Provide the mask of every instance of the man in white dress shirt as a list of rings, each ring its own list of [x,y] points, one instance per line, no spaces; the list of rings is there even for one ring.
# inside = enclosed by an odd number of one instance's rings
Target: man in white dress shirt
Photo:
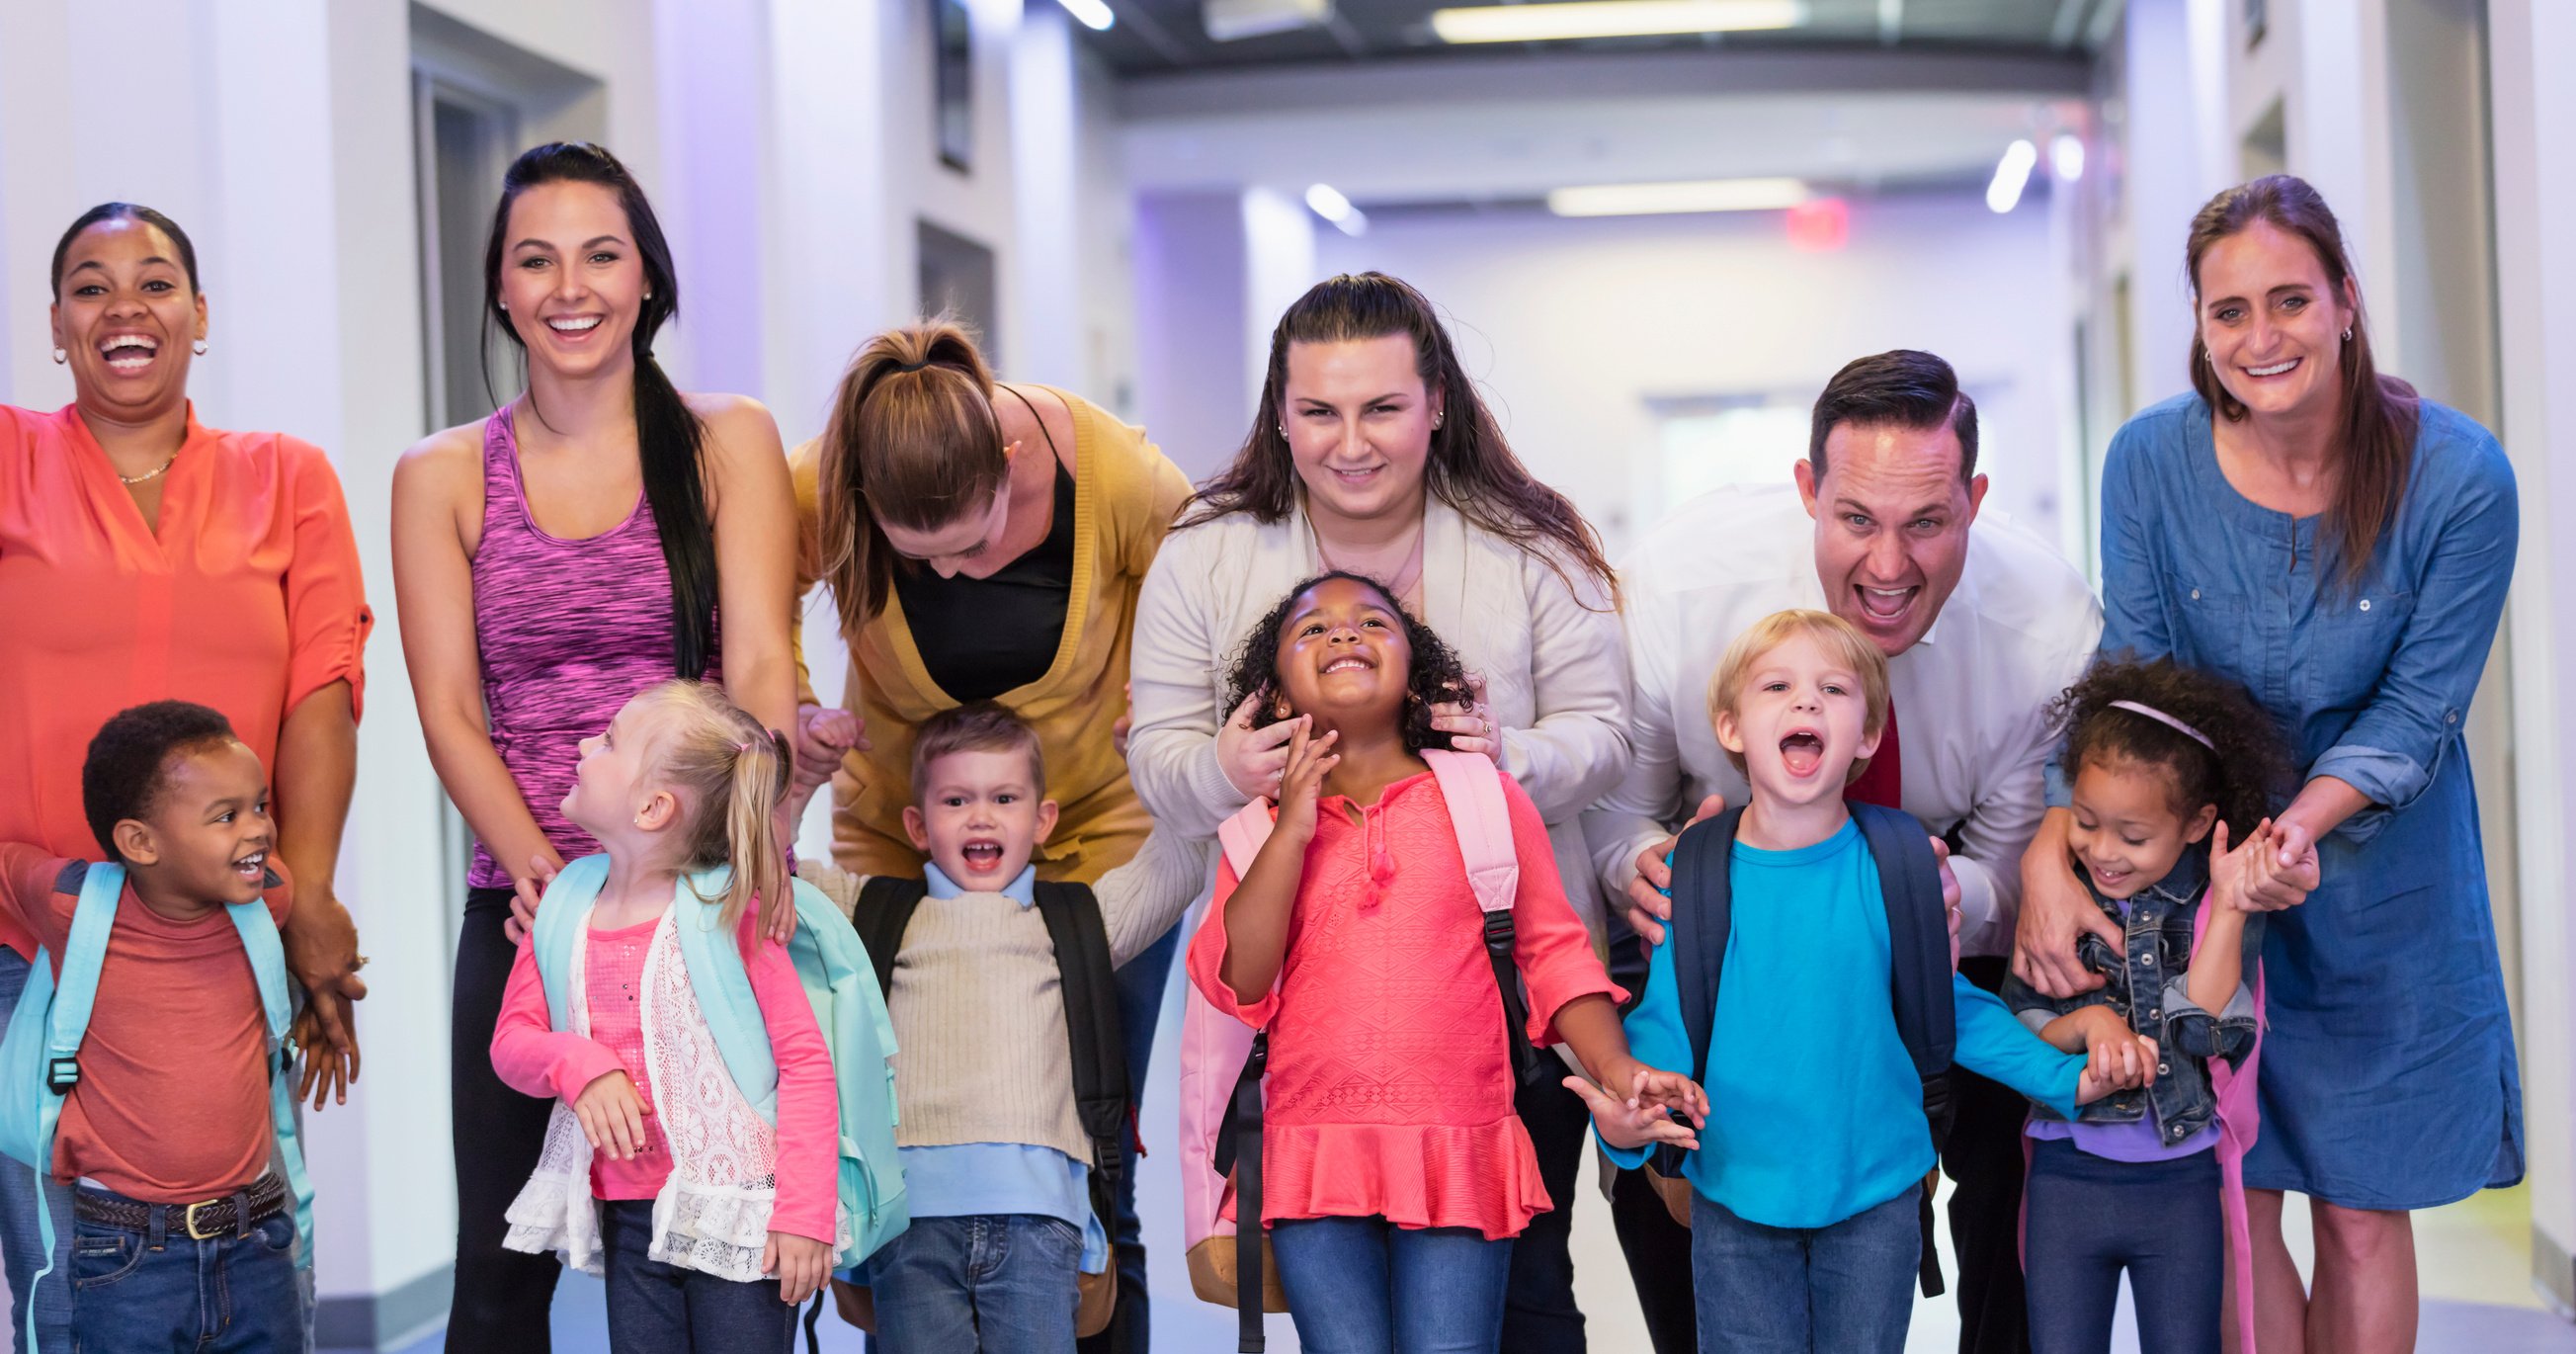
[[[1853,361],[1832,379],[1813,410],[1810,451],[1788,488],[1719,490],[1686,503],[1639,542],[1620,566],[1634,691],[1631,768],[1620,784],[1585,816],[1585,836],[1610,898],[1628,900],[1631,925],[1660,941],[1673,825],[1711,810],[1709,796],[1741,805],[1748,787],[1717,742],[1706,713],[1706,685],[1731,639],[1761,617],[1789,607],[1828,610],[1868,633],[1891,659],[1892,728],[1849,797],[1897,805],[1921,820],[1940,843],[1958,916],[1962,974],[1990,990],[2000,986],[2013,946],[2022,855],[2044,816],[2044,770],[2052,749],[2046,708],[2089,662],[2101,628],[2100,610],[2083,575],[2032,533],[1978,513],[1988,482],[1976,469],[1976,413],[1947,362],[1929,353],[1901,350]],[[2008,1089],[1957,1070],[1952,1098],[1959,1111],[1943,1161],[1958,1186],[1950,1208],[1965,1351],[2012,1354],[2028,1349],[2017,1248],[2023,1101]],[[1639,1290],[1679,1288],[1678,1327],[1648,1298],[1659,1354],[1689,1347],[1688,1233],[1672,1226],[1640,1182],[1621,1180],[1613,1201]]]

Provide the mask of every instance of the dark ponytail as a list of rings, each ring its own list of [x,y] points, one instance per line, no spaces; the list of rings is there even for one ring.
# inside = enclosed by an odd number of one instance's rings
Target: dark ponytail
[[[660,328],[677,317],[677,286],[670,248],[639,182],[610,152],[588,142],[555,142],[528,149],[506,170],[485,253],[485,311],[489,324],[517,349],[524,370],[526,345],[501,302],[500,280],[511,208],[522,191],[545,183],[576,182],[600,185],[616,193],[629,222],[648,287],[631,339],[634,360],[633,405],[645,498],[654,515],[670,581],[674,670],[680,677],[701,678],[716,648],[717,569],[713,533],[704,487],[704,427],[652,356],[651,345]],[[489,343],[481,348],[487,394],[492,392]]]

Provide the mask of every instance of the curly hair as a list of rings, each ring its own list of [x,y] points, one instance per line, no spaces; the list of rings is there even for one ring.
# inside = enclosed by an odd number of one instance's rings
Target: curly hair
[[[110,718],[94,736],[86,752],[81,779],[85,818],[107,859],[122,860],[113,840],[115,827],[121,820],[146,818],[161,790],[173,755],[236,739],[235,730],[223,714],[201,704],[165,699],[129,708]]]
[[[1312,577],[1294,585],[1248,634],[1232,666],[1226,709],[1231,710],[1256,693],[1270,693],[1276,689],[1280,633],[1296,600],[1310,590],[1332,580],[1350,580],[1376,592],[1399,621],[1411,655],[1406,705],[1398,724],[1406,751],[1417,755],[1425,749],[1451,749],[1451,735],[1432,726],[1431,706],[1445,702],[1466,702],[1473,698],[1465,667],[1453,649],[1426,625],[1404,610],[1378,579],[1336,569]],[[1263,701],[1253,712],[1253,728],[1265,727],[1282,719],[1271,702]]]
[[[2278,722],[2238,684],[2161,658],[2149,662],[2118,654],[2101,659],[2052,705],[2051,716],[2065,731],[2061,762],[2071,777],[2085,765],[2110,767],[2127,760],[2167,770],[2173,808],[2186,819],[2212,804],[2236,841],[2252,831],[2293,787],[2295,771],[2286,737]],[[2112,704],[2121,700],[2147,706],[2191,726],[2209,739],[2208,748],[2159,720]]]

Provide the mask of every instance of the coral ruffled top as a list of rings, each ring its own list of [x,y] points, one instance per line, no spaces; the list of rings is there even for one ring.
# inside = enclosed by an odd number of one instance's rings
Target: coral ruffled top
[[[1263,1149],[1263,1222],[1331,1216],[1382,1216],[1402,1227],[1473,1227],[1489,1239],[1511,1238],[1551,1204],[1526,1130],[1514,1113],[1509,1044],[1477,906],[1441,791],[1428,771],[1393,784],[1363,811],[1341,796],[1323,799],[1292,917],[1281,981],[1264,1001],[1243,1005],[1220,976],[1226,945],[1223,908],[1239,881],[1221,864],[1213,904],[1189,949],[1188,975],[1218,1009],[1270,1033]],[[1562,889],[1540,813],[1512,778],[1502,776],[1520,868],[1515,956],[1529,993],[1530,1037],[1542,1048],[1555,1041],[1552,1016],[1568,1002],[1585,994],[1626,995],[1610,981]],[[1230,1188],[1224,1215],[1235,1216]]]

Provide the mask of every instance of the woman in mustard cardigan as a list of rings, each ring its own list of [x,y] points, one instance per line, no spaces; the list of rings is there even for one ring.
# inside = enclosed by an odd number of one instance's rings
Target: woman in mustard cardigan
[[[931,320],[889,330],[868,342],[841,381],[826,433],[791,456],[800,525],[798,596],[829,583],[850,657],[844,711],[819,707],[802,681],[799,794],[833,781],[833,859],[852,873],[920,876],[924,862],[903,828],[914,729],[931,715],[974,699],[997,699],[1037,729],[1058,824],[1034,862],[1040,878],[1093,883],[1140,852],[1153,823],[1132,789],[1113,725],[1123,713],[1137,594],[1166,530],[1192,486],[1143,434],[1076,395],[1040,385],[997,383],[969,334],[953,323]],[[1168,935],[1119,972],[1132,1084],[1141,1085],[1172,950]],[[1144,1350],[1146,1274],[1132,1206],[1133,1170],[1121,1173],[1118,1309],[1102,1348]],[[1175,846],[1153,887],[1197,887],[1197,853]]]

